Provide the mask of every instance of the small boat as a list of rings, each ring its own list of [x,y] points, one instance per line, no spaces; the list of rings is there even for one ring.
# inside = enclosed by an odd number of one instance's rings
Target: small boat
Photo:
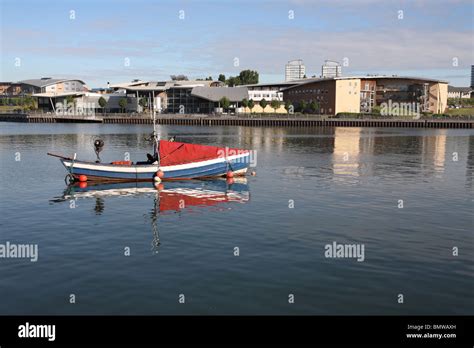
[[[69,173],[65,179],[71,183],[77,181],[149,181],[197,179],[239,175],[245,175],[251,163],[251,154],[249,150],[176,142],[174,137],[169,140],[160,140],[158,136],[155,111],[153,111],[153,132],[150,139],[153,143],[153,155],[147,153],[147,161],[138,162],[124,161],[116,161],[109,163],[101,163],[99,155],[104,145],[103,141],[99,139],[94,140],[95,153],[97,157],[97,161],[86,161],[76,160],[76,153],[72,158],[50,153],[47,155],[58,157]]]
[[[217,177],[230,175],[245,175],[250,164],[250,151],[233,148],[210,146],[163,140],[158,140],[154,157],[148,154],[149,160],[144,162],[118,161],[104,164],[99,161],[83,161],[68,157],[48,153],[48,155],[58,157],[73,179],[78,181],[81,175],[86,176],[88,181],[152,181],[160,172],[160,180],[175,180]]]

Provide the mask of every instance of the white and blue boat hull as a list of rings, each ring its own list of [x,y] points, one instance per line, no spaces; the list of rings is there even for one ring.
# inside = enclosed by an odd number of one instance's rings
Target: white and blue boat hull
[[[246,153],[203,161],[177,165],[167,166],[162,166],[150,164],[143,164],[121,165],[81,161],[61,158],[61,162],[72,175],[77,178],[81,175],[86,175],[89,180],[107,180],[130,181],[152,181],[158,170],[160,170],[164,173],[163,180],[174,180],[204,178],[225,176],[228,171],[232,171],[234,175],[245,175],[250,163],[250,153]]]

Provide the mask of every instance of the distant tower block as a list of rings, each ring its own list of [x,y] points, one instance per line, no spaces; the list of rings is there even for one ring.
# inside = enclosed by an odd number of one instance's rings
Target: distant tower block
[[[322,66],[322,72],[321,74],[322,78],[330,78],[341,77],[342,75],[342,68],[340,64],[338,62],[329,60],[325,60],[325,64],[323,65]]]
[[[474,65],[471,65],[471,80],[470,87],[473,88],[474,88]]]
[[[285,67],[285,81],[299,80],[304,78],[305,76],[305,66],[302,61],[303,60],[299,59],[297,60],[292,60],[287,63]]]

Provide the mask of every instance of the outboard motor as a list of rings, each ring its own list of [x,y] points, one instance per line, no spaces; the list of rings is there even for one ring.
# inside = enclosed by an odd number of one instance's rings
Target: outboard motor
[[[96,163],[100,163],[101,159],[100,160],[99,154],[102,150],[104,146],[104,141],[100,139],[96,139],[94,142],[94,147],[97,158]]]

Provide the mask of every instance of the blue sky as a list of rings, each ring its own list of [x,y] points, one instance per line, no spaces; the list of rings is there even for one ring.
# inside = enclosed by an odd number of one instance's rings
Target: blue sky
[[[308,76],[318,75],[325,58],[349,63],[343,69],[343,75],[375,73],[422,76],[447,80],[455,86],[468,86],[470,81],[470,65],[474,63],[474,2],[470,0],[293,0],[252,1],[208,0],[195,1],[65,0],[60,1],[24,0],[1,0],[1,81],[14,81],[45,76],[82,78],[91,87],[103,86],[108,82],[122,82],[134,79],[155,80],[168,79],[170,74],[184,74],[192,78],[212,76],[216,79],[219,73],[234,75],[245,68],[259,70],[261,82],[276,82],[284,79],[284,66],[288,60],[300,58],[304,60]]]

